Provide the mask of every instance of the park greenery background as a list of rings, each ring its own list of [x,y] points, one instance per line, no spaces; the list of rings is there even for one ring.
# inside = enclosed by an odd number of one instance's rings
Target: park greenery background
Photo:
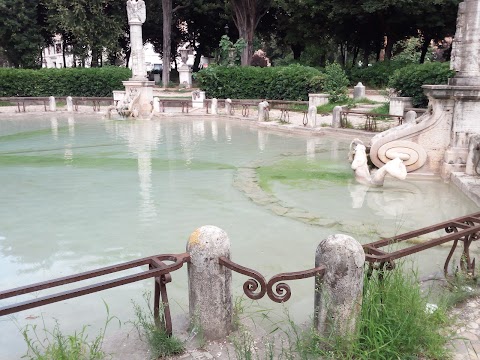
[[[215,58],[217,63],[223,64],[229,46],[236,49],[235,61],[238,65],[262,67],[271,62],[273,69],[207,69],[195,76],[198,84],[210,97],[257,98],[292,100],[305,100],[308,92],[339,92],[325,87],[329,82],[325,67],[332,63],[339,63],[348,77],[350,86],[360,81],[370,88],[394,87],[402,96],[413,96],[415,106],[426,106],[426,101],[420,85],[446,83],[446,79],[452,75],[447,66],[429,62],[449,62],[451,48],[445,37],[454,35],[459,0],[426,0],[421,2],[374,0],[315,1],[311,0],[224,0],[146,0],[147,20],[143,27],[143,39],[153,44],[155,50],[176,69],[177,48],[188,43],[195,51],[194,72],[200,71],[200,56]],[[54,34],[60,34],[63,42],[61,56],[74,55],[76,68],[91,67],[90,71],[44,70],[36,72],[8,71],[4,68],[0,73],[0,96],[109,96],[112,90],[123,89],[121,82],[131,76],[126,69],[97,71],[92,69],[128,65],[130,52],[129,31],[124,0],[0,0],[0,64],[5,67],[24,69],[40,69],[42,64],[42,49],[53,44]],[[163,71],[164,86],[169,85],[169,77]],[[269,60],[263,55],[253,54],[261,48]]]

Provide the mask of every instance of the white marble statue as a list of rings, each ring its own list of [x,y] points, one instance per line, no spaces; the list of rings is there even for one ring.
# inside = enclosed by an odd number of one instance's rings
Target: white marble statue
[[[358,139],[351,141],[349,158],[352,162],[351,167],[354,171],[356,180],[361,184],[375,186],[383,186],[385,177],[388,174],[398,179],[404,180],[407,175],[407,170],[405,165],[401,159],[397,157],[390,161],[374,172],[370,174],[365,145]]]
[[[127,0],[127,10],[128,22],[135,21],[139,21],[143,24],[145,22],[146,18],[146,9],[145,4],[143,0]]]

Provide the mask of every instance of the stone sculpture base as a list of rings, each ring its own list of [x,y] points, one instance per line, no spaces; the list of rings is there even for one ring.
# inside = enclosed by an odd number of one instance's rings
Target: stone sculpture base
[[[178,69],[179,73],[179,79],[180,85],[185,87],[186,88],[191,88],[192,86],[192,71],[190,67],[186,65],[183,65]]]
[[[156,82],[152,81],[142,80],[137,80],[131,79],[127,81],[123,81],[123,85],[125,86],[125,97],[136,103],[132,104],[133,117],[138,118],[149,118],[152,113],[153,109],[153,88]]]
[[[452,172],[464,172],[468,153],[468,135],[475,133],[480,133],[480,123],[474,119],[480,117],[480,87],[468,86],[434,85],[424,85],[424,90],[429,99],[429,111],[412,123],[408,123],[386,131],[372,138],[370,155],[372,162],[379,168],[400,153],[406,158],[401,157],[407,166],[407,171],[422,174],[439,174],[445,179],[449,179]]]

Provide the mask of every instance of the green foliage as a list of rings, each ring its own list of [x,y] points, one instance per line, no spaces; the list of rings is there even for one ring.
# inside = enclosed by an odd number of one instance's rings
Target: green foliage
[[[445,347],[450,337],[445,329],[448,325],[448,319],[445,307],[440,306],[436,309],[428,308],[426,299],[420,288],[416,274],[404,271],[403,267],[398,267],[392,271],[382,272],[374,272],[370,277],[365,275],[363,297],[361,314],[358,323],[358,334],[350,338],[340,338],[333,336],[329,338],[323,338],[315,331],[305,332],[296,343],[296,349],[302,359],[315,359],[319,358],[330,359],[374,360],[397,359],[444,359],[449,358],[449,352]]]
[[[348,97],[348,89],[349,81],[343,68],[337,63],[328,64],[325,68],[325,74],[324,89],[329,95],[329,102],[338,102],[347,101]]]
[[[240,65],[241,59],[241,55],[246,45],[245,39],[239,38],[234,44],[227,35],[222,35],[219,45],[218,64],[223,66],[234,65]]]
[[[100,97],[111,96],[113,90],[119,90],[123,89],[122,81],[126,80],[131,77],[131,71],[125,68],[111,67],[104,67],[100,68],[71,68],[34,70],[20,69],[0,68],[0,96],[4,97],[13,96],[32,97],[59,96],[73,96]]]
[[[269,67],[265,68],[255,67],[237,67],[211,66],[198,72],[195,76],[198,85],[202,90],[206,91],[206,95],[211,98],[255,99],[290,100],[308,100],[308,94],[314,92],[318,92],[322,90],[325,77],[320,71],[310,67],[306,67],[298,65],[283,67]]]
[[[175,337],[167,334],[165,330],[165,323],[163,318],[155,319],[153,310],[151,306],[151,293],[145,293],[144,298],[147,308],[146,310],[138,304],[133,303],[136,320],[132,323],[135,325],[141,336],[145,338],[150,350],[152,360],[161,357],[165,357],[183,353],[184,351],[184,345],[182,341]],[[166,304],[162,304],[159,306],[169,306]],[[160,309],[160,315],[164,312]]]
[[[449,63],[430,62],[432,63],[418,64],[411,64],[395,71],[389,81],[388,86],[396,90],[400,96],[413,97],[413,106],[425,106],[428,104],[428,100],[423,91],[422,85],[432,85],[447,84],[449,78],[454,76],[454,71],[449,69]]]
[[[88,327],[84,326],[81,331],[76,332],[72,335],[64,335],[61,330],[58,321],[56,321],[53,330],[48,330],[44,322],[41,331],[41,336],[37,331],[37,325],[27,325],[22,331],[23,336],[28,348],[27,353],[23,358],[34,360],[99,360],[107,358],[107,354],[102,351],[102,346],[107,327],[111,321],[118,318],[109,315],[109,307],[105,304],[107,311],[107,319],[104,327],[98,335],[93,340],[89,339],[86,331]]]
[[[349,72],[350,85],[355,85],[361,81],[364,86],[372,88],[385,88],[387,85],[390,77],[396,70],[406,66],[406,63],[402,61],[385,61],[377,62],[368,67],[362,68],[352,68]]]

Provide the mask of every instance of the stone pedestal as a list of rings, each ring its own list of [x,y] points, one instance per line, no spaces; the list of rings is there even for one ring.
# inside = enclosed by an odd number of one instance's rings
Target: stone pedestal
[[[312,106],[313,106],[317,107],[328,103],[329,99],[328,101],[329,95],[327,94],[309,94],[309,107]]]
[[[192,84],[192,72],[191,68],[187,65],[184,64],[178,69],[179,73],[179,79],[180,85],[185,87],[186,88],[191,88]]]
[[[399,116],[403,116],[406,108],[413,108],[413,104],[412,99],[411,97],[391,97],[390,100],[390,106],[389,113],[390,115]]]
[[[204,106],[205,97],[205,93],[206,92],[197,90],[193,92],[192,93],[192,108],[203,108]]]
[[[132,112],[131,116],[138,118],[146,118],[150,116],[153,110],[153,92],[154,82],[145,80],[130,80],[122,82],[125,87],[125,96],[123,100],[124,104],[129,104],[131,112]]]
[[[364,85],[360,82],[354,87],[354,91],[353,96],[354,100],[358,100],[363,99],[366,97],[366,90]]]

